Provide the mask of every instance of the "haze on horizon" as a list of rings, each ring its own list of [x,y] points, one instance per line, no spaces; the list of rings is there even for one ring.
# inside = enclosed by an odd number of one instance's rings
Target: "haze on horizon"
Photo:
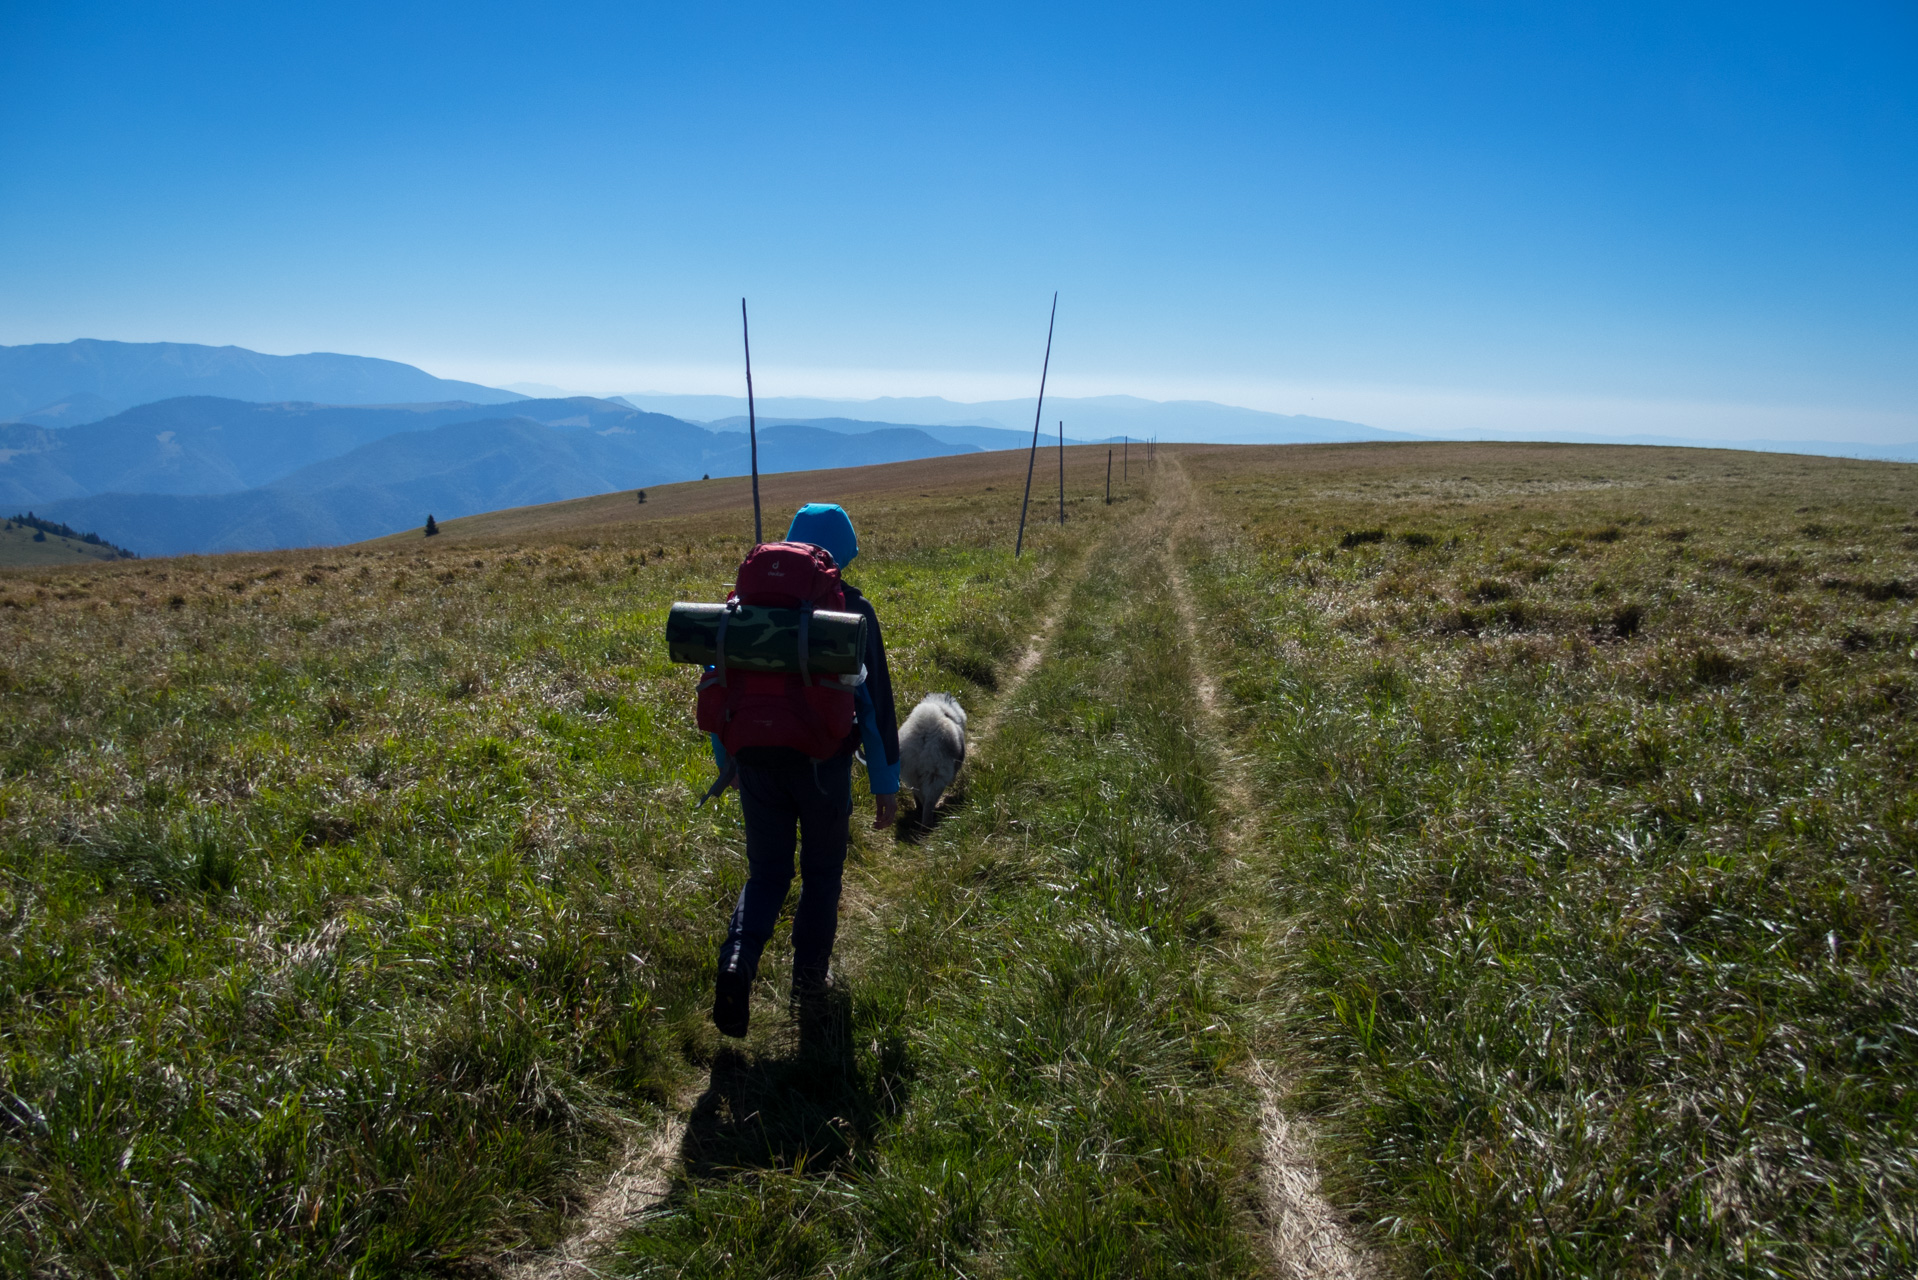
[[[1843,440],[1918,440],[1918,14],[1908,6],[1379,6],[1362,10],[972,6],[934,14],[864,4],[814,11],[584,4],[546,13],[505,6],[34,5],[4,0],[0,64],[11,90],[0,120],[0,344],[92,337],[376,355],[493,386],[535,381],[575,390],[739,394],[737,298],[752,298],[758,389],[779,396],[1005,398],[1032,394],[1051,290],[1061,293],[1053,391],[1202,399],[1417,431],[1480,427]]]

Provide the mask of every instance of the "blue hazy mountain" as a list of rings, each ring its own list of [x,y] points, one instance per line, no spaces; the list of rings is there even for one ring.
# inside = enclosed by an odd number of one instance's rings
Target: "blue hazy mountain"
[[[0,421],[36,418],[43,425],[71,425],[77,420],[68,407],[66,421],[59,420],[64,406],[75,406],[100,418],[122,408],[180,396],[212,396],[262,402],[298,401],[336,405],[384,405],[460,401],[485,404],[511,402],[522,398],[514,393],[477,384],[437,378],[413,366],[389,360],[329,353],[275,356],[239,348],[176,343],[136,343],[83,339],[65,343],[0,346]]]
[[[1063,419],[1068,439],[1091,441],[1117,437],[1222,443],[1313,443],[1416,439],[1421,437],[1339,420],[1267,412],[1204,401],[1153,401],[1125,395],[1080,398],[1047,396],[1041,433],[1055,432]],[[964,403],[937,397],[884,397],[866,401],[767,396],[756,401],[762,419],[804,420],[845,419],[909,424],[932,430],[968,426],[1014,430],[1030,443],[1035,398]],[[744,415],[747,407],[743,397],[624,394],[622,398],[640,407],[690,420],[711,422]]]
[[[948,444],[972,446],[984,451],[1029,447],[1032,432],[965,424],[915,424],[852,419],[836,417],[803,419],[768,417],[762,415],[757,419],[761,429],[776,426],[807,426],[831,432],[861,434],[890,429],[916,430]],[[710,420],[703,425],[714,430],[747,430],[747,415]],[[1068,435],[1066,444],[1078,444],[1087,442]]]
[[[59,401],[16,415],[19,421],[47,427],[66,427],[98,421],[121,411],[123,406],[87,392],[81,392],[64,397]]]
[[[436,416],[473,413],[474,406],[310,411],[330,435],[312,448],[332,447],[354,430],[374,437],[338,453],[283,471],[262,483],[196,492],[181,491],[190,474],[206,485],[261,473],[245,451],[209,445],[225,428],[163,443],[180,446],[181,456],[147,460],[120,473],[173,483],[171,492],[91,491],[35,506],[46,517],[80,524],[145,556],[352,542],[422,524],[428,512],[442,518],[750,470],[747,434],[713,430],[606,401],[578,399],[515,403],[506,411],[539,413],[502,419],[500,407],[480,410],[483,416],[435,423]],[[856,434],[780,425],[760,431],[760,467],[765,472],[844,467],[976,452],[971,446],[947,444],[913,428],[890,428]],[[43,467],[59,439],[90,428],[63,430],[0,427],[0,451],[20,449],[0,467],[0,476],[23,459]],[[143,427],[178,420],[195,406],[173,401],[172,418],[145,420]],[[39,454],[22,449],[38,431]],[[411,430],[388,429],[403,415]],[[289,406],[243,406],[254,410],[288,410]]]
[[[24,510],[64,498],[80,496],[92,491],[71,476],[62,466],[61,431],[49,428],[15,423],[0,425],[0,506],[10,510]]]
[[[232,492],[265,485],[300,468],[340,456],[385,436],[501,417],[501,406],[457,403],[380,407],[262,404],[211,397],[184,397],[143,405],[96,423],[56,430],[21,424],[0,425],[0,505],[29,506],[101,492],[201,495]],[[671,432],[687,425],[675,419],[639,412],[621,403],[574,397],[566,400],[520,401],[503,411],[554,427],[629,430],[642,423]]]
[[[1718,448],[1918,462],[1918,441],[1894,442],[1824,441],[1606,433],[1557,429],[1436,428],[1420,434],[1392,432],[1342,420],[1272,413],[1203,401],[1158,402],[1127,396],[1080,398],[1047,396],[1043,431],[1064,420],[1068,441],[1103,442],[1119,438],[1218,443],[1331,443],[1376,440],[1500,440]],[[960,431],[961,426],[1014,427],[1021,442],[1029,441],[1035,404],[1033,398],[967,403],[932,397],[838,400],[764,396],[757,401],[760,419],[834,421],[882,419],[916,425],[944,439],[962,439],[989,448],[1007,447]],[[746,412],[743,397],[628,394],[622,398],[642,407],[709,424]]]
[[[141,406],[96,423],[56,430],[22,425],[0,426],[0,448],[9,454],[0,464],[0,503],[43,503],[58,498],[109,491],[208,495],[258,486],[309,463],[346,452],[382,436],[440,424],[433,409],[340,408],[282,404],[264,405],[210,397],[184,397]],[[496,416],[500,410],[472,406],[467,416]]]
[[[1032,401],[1026,401],[1022,414],[1002,422],[982,415],[980,406],[950,401],[940,397],[884,397],[867,400],[842,400],[807,397],[759,396],[755,405],[762,420],[815,421],[829,419],[890,422],[913,426],[974,425],[1014,429],[1021,419],[1029,426],[1033,411]],[[651,411],[666,413],[690,421],[707,423],[747,417],[748,405],[744,397],[716,395],[688,395],[638,392],[622,394],[620,398]]]
[[[1541,432],[1528,432],[1511,429],[1465,429],[1447,428],[1435,430],[1430,439],[1457,441],[1514,441],[1720,449],[1905,462],[1918,462],[1918,441],[1890,442],[1781,440],[1773,439],[1690,437],[1640,433],[1616,435],[1574,430]]]

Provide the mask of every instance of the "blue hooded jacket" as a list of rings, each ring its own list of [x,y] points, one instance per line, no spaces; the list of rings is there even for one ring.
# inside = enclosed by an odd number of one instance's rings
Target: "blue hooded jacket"
[[[786,536],[786,541],[805,543],[823,548],[830,554],[842,572],[859,553],[857,536],[848,514],[838,504],[808,503],[800,508],[793,519]]]
[[[872,606],[856,588],[842,581],[848,610],[863,613],[867,620],[866,681],[855,693],[857,728],[864,750],[871,792],[875,795],[897,794],[900,758],[896,712],[880,623]],[[842,572],[858,554],[858,537],[848,514],[837,504],[809,503],[798,509],[784,540],[819,546],[828,552]],[[723,771],[727,763],[725,750],[714,736],[712,740],[715,761]]]

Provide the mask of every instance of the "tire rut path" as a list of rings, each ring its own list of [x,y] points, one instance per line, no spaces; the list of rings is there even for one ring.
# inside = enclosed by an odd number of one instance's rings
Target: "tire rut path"
[[[559,1244],[540,1251],[516,1251],[496,1259],[492,1270],[503,1280],[576,1280],[607,1275],[608,1252],[621,1236],[667,1200],[682,1162],[682,1150],[691,1115],[703,1088],[697,1083],[680,1094],[671,1112],[653,1125],[622,1117],[628,1128],[617,1159],[585,1196],[585,1208],[571,1220],[567,1236]],[[1027,639],[1027,645],[1012,662],[991,709],[968,736],[968,760],[989,742],[1028,678],[1039,665],[1062,624],[1071,584],[1089,557],[1095,542],[1079,549],[1072,564],[1064,569],[1066,589],[1053,592],[1054,603]],[[841,915],[845,923],[876,921],[876,904],[866,902],[850,882]]]
[[[1250,1077],[1258,1091],[1262,1141],[1260,1181],[1266,1249],[1276,1273],[1288,1280],[1368,1280],[1377,1272],[1321,1191],[1310,1124],[1287,1114],[1281,1103],[1287,1084],[1271,1063],[1256,1060]],[[1160,545],[1192,660],[1194,691],[1204,725],[1217,748],[1217,785],[1229,802],[1230,814],[1218,829],[1223,852],[1237,879],[1250,879],[1244,855],[1257,837],[1257,796],[1245,758],[1233,749],[1207,647],[1202,642],[1198,604],[1177,551],[1179,539],[1213,537],[1190,481],[1175,453],[1166,453],[1156,478],[1166,534]]]

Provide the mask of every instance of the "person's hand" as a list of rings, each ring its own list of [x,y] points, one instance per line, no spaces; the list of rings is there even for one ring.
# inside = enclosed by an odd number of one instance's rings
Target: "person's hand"
[[[897,820],[899,807],[897,794],[875,795],[875,820],[873,826],[874,831],[883,830],[894,825]]]

